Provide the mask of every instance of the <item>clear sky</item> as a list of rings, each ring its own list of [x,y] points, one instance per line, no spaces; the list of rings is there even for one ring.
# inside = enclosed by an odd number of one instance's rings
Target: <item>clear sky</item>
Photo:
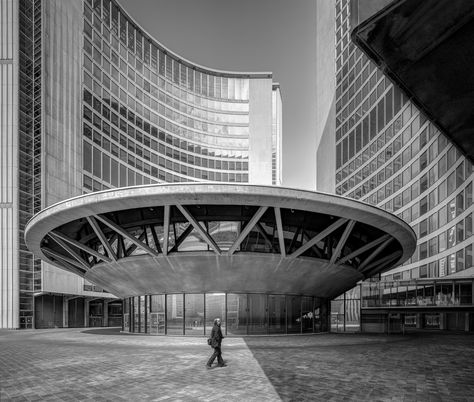
[[[315,190],[316,180],[315,156],[316,152],[315,129],[315,117],[316,19],[316,0],[118,0],[141,27],[166,47],[192,62],[211,68],[238,71],[272,71],[275,82],[280,82],[283,106],[283,186]]]

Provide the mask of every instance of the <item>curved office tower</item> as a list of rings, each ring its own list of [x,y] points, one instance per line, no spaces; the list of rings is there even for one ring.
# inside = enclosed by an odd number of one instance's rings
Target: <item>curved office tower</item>
[[[358,39],[359,45],[378,40],[381,32],[392,32],[389,28],[372,25],[372,15],[390,2],[384,1],[374,2],[359,0],[337,0],[332,5],[333,30],[335,21],[336,65],[335,90],[335,138],[332,142],[335,152],[335,193],[377,206],[395,214],[412,226],[418,238],[416,251],[410,259],[381,276],[381,282],[364,284],[362,288],[362,328],[383,330],[386,317],[397,309],[399,327],[401,322],[410,327],[464,330],[469,324],[469,315],[463,311],[449,311],[453,307],[472,305],[473,235],[473,165],[435,124],[437,119],[430,121],[422,111],[352,41]],[[424,27],[415,16],[426,14],[421,9],[430,9],[430,4],[408,2],[419,14],[411,14],[413,27]],[[445,68],[443,60],[434,58],[429,64]],[[397,7],[404,2],[394,2],[376,17],[381,17],[397,3]],[[400,49],[384,42],[386,50]],[[328,150],[321,146],[320,153],[327,154]],[[440,92],[439,99],[446,99],[444,94]],[[400,27],[395,32],[407,32]],[[430,43],[434,40],[429,36],[426,41]],[[350,34],[355,29],[357,34]]]
[[[239,73],[202,67],[172,52],[146,33],[115,1],[37,0],[0,0],[2,15],[0,19],[4,39],[0,45],[0,72],[2,116],[2,140],[0,144],[0,287],[4,290],[0,299],[0,327],[15,328],[109,325],[119,309],[109,303],[115,296],[81,278],[35,259],[22,240],[26,222],[40,210],[62,200],[85,193],[117,187],[168,182],[213,182],[281,184],[281,98],[278,84],[272,83],[272,73]]]
[[[271,73],[237,73],[206,68],[195,64],[170,51],[141,29],[117,3],[108,1],[84,4],[83,101],[84,167],[84,187],[89,190],[163,182],[213,181],[241,183],[280,184],[280,156],[281,102],[278,85],[273,84]]]

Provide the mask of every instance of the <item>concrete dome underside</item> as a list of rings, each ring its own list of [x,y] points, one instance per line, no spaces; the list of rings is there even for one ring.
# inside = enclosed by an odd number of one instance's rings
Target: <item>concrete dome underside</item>
[[[166,293],[236,292],[310,295],[331,298],[353,287],[357,282],[402,263],[412,255],[416,245],[416,236],[407,224],[393,215],[372,206],[333,195],[276,187],[245,185],[188,183],[184,184],[139,186],[103,191],[73,198],[47,208],[32,218],[25,231],[26,243],[36,256],[49,263],[82,276],[119,297]]]

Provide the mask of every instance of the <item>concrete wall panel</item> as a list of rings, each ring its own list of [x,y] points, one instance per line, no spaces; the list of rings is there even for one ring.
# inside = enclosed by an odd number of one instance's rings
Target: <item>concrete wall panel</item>
[[[19,328],[19,282],[18,259],[19,236],[18,227],[18,2],[11,0],[0,0],[0,143],[0,328]]]
[[[252,79],[249,83],[249,130],[250,134],[249,145],[249,184],[272,184],[272,79]]]

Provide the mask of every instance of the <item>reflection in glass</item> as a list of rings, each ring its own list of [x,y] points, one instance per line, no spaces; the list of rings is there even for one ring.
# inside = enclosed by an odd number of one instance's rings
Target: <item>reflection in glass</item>
[[[269,295],[268,300],[269,322],[269,333],[286,333],[286,301],[284,295]]]
[[[305,333],[309,333],[313,332],[314,313],[313,312],[313,298],[311,297],[302,297],[302,332]]]
[[[314,299],[314,306],[313,304],[314,312],[314,332],[322,332],[322,328],[321,321],[322,323],[321,307],[320,309],[321,303],[321,299],[316,297]]]
[[[204,294],[185,294],[185,335],[204,335]]]
[[[248,310],[249,314],[248,331],[249,334],[267,334],[267,316],[266,295],[260,294],[248,294]]]
[[[224,221],[218,221],[216,222],[209,222],[209,234],[214,240],[222,251],[226,251],[230,248],[237,238],[240,231],[240,222]]]
[[[229,293],[227,296],[227,333],[230,335],[243,335],[247,334],[247,294],[235,294]]]
[[[140,324],[139,304],[139,301],[140,297],[134,297],[133,300],[133,332],[139,332],[140,327],[139,322]]]
[[[167,334],[172,335],[183,335],[183,294],[167,294]]]
[[[165,295],[152,295],[149,300],[148,307],[148,327],[147,331],[151,334],[165,334]]]
[[[287,320],[288,330],[287,328],[288,333],[301,333],[301,296],[287,296]]]
[[[225,319],[225,293],[209,293],[205,295],[205,315],[206,319],[205,326],[206,324],[205,333],[210,334],[213,326],[214,318],[221,318],[221,329],[223,334],[225,335],[225,330],[226,326]]]
[[[125,299],[123,314],[124,331],[157,335],[161,334],[198,336],[209,335],[212,329],[214,318],[221,318],[223,335],[237,335],[301,333],[322,332],[328,331],[328,300],[309,296],[293,296],[258,294],[209,293],[205,294],[167,294],[140,296]],[[349,308],[346,306],[346,323],[350,323]],[[468,299],[467,292],[463,289],[463,298]],[[338,298],[335,302],[344,302],[344,298]],[[341,323],[344,319],[344,314],[341,314]],[[421,292],[425,291],[422,286]]]
[[[140,296],[139,299],[139,304],[140,324],[140,328],[139,332],[141,333],[145,333],[147,331],[145,330],[146,322],[145,306],[146,306],[145,296]]]

